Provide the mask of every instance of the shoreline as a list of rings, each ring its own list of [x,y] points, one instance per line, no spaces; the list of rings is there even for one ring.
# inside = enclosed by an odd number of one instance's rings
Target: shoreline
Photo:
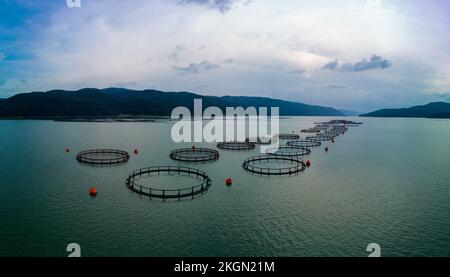
[[[0,120],[48,120],[58,122],[155,122],[158,120],[170,120],[170,116],[147,116],[143,117],[137,116],[94,116],[86,116],[88,117],[78,116],[74,117],[72,116],[68,117],[54,116],[44,117],[46,116],[39,116],[35,117],[34,116],[30,117],[0,117]]]

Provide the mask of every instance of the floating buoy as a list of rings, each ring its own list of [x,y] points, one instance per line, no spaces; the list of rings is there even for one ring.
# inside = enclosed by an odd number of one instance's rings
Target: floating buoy
[[[234,181],[230,178],[229,178],[227,179],[226,180],[226,185],[231,186],[233,182]]]
[[[97,189],[94,187],[90,189],[89,192],[90,195],[95,197],[97,194]]]
[[[138,149],[135,149],[134,151],[134,155],[135,153],[136,155],[139,153]]]
[[[334,140],[333,138],[332,143],[335,143],[335,139]]]
[[[195,150],[196,148],[195,144],[194,146],[193,144],[192,149]]]
[[[329,148],[327,147],[325,147],[325,151],[328,152],[329,150]]]
[[[306,161],[306,166],[309,167],[311,166],[311,161],[309,160]]]
[[[66,148],[65,151],[67,153],[71,152],[70,151],[70,148]]]

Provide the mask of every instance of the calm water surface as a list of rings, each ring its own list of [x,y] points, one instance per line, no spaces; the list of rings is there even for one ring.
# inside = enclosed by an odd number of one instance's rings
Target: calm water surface
[[[163,202],[142,197],[129,191],[124,183],[129,171],[143,167],[157,165],[185,165],[170,160],[169,152],[175,148],[191,146],[187,144],[175,145],[170,138],[171,122],[139,123],[76,123],[44,121],[0,121],[0,256],[66,256],[65,248],[69,242],[80,243],[83,256],[367,256],[366,247],[371,242],[380,243],[383,256],[450,256],[450,121],[425,119],[363,119],[364,126],[351,129],[334,144],[328,143],[330,150],[327,154],[323,148],[314,148],[311,155],[312,167],[299,175],[288,177],[263,177],[246,173],[240,165],[247,157],[259,154],[258,149],[246,152],[220,151],[221,156],[218,162],[194,166],[207,172],[213,181],[213,185],[207,193],[195,199],[178,202]],[[130,151],[138,147],[140,155],[133,155],[128,163],[119,167],[99,168],[80,165],[75,160],[76,152],[92,148],[115,148]],[[280,129],[284,132],[299,131],[317,121],[324,121],[332,118],[297,117],[282,120]],[[88,196],[88,189],[93,186],[97,187],[99,194],[95,199]],[[234,179],[233,187],[228,187],[223,183],[228,176]],[[174,178],[173,182],[185,182],[184,178]],[[65,154],[65,147],[70,147],[72,151]],[[214,145],[197,144],[214,148]]]

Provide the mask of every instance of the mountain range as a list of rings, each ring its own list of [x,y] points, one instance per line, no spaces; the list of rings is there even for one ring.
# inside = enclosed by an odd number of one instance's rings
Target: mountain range
[[[5,118],[87,117],[146,116],[170,116],[175,107],[183,106],[193,111],[194,99],[203,99],[203,107],[216,106],[225,111],[225,107],[280,107],[280,116],[344,116],[342,112],[333,108],[306,104],[262,97],[228,96],[219,97],[213,96],[204,96],[188,92],[165,92],[154,90],[144,90],[140,91],[121,88],[110,88],[104,89],[87,88],[76,91],[53,90],[46,92],[35,92],[18,94],[6,99],[0,99],[0,117]]]
[[[393,109],[383,109],[379,110],[369,113],[361,115],[359,116],[366,117],[412,117],[435,118],[450,118],[450,103],[444,102],[434,102],[426,105],[414,106],[409,108]]]

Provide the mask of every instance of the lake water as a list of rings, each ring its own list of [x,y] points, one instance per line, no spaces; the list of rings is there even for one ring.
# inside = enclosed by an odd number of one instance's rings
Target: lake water
[[[190,147],[190,144],[177,145],[170,140],[171,121],[140,123],[88,123],[21,120],[0,120],[0,256],[67,256],[66,246],[73,242],[80,244],[82,256],[367,256],[366,248],[369,243],[380,243],[383,256],[450,256],[450,120],[407,119],[345,118],[365,122],[361,127],[351,128],[344,136],[338,137],[335,144],[325,143],[330,149],[327,154],[322,147],[313,149],[310,157],[313,166],[299,175],[288,177],[264,177],[247,173],[240,166],[247,157],[259,154],[258,149],[244,152],[220,151],[220,160],[213,163],[190,166],[206,171],[214,182],[211,189],[200,197],[179,202],[152,200],[129,191],[125,185],[125,179],[132,170],[155,165],[186,165],[169,160],[169,152],[175,148]],[[75,159],[77,152],[94,148],[118,148],[132,153],[136,147],[140,153],[132,156],[128,163],[117,167],[100,168],[80,165]],[[296,117],[281,120],[281,131],[288,132],[312,126],[313,122],[337,118]],[[92,199],[87,192],[93,186],[97,187],[98,196]],[[224,184],[229,176],[235,181],[230,188]],[[175,178],[173,182],[183,182],[182,178]],[[216,145],[196,144],[213,148]],[[70,154],[63,150],[70,146]]]

